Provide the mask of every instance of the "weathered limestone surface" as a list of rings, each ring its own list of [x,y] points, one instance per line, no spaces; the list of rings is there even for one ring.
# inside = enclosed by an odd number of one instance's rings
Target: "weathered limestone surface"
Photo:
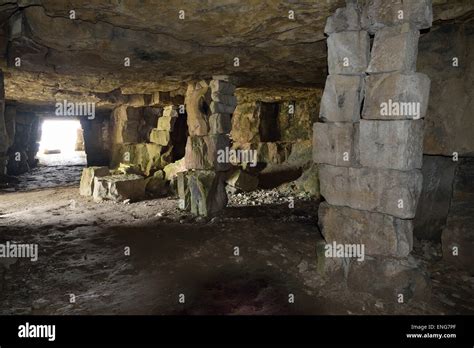
[[[146,181],[144,177],[134,174],[126,174],[122,175],[112,175],[101,177],[94,177],[94,186],[93,197],[94,201],[99,202],[103,200],[123,201],[129,199],[132,201],[137,201],[143,199],[145,196]]]
[[[224,94],[223,92],[216,91],[212,91],[211,96],[212,100],[216,102],[232,106],[236,107],[237,103],[237,98],[233,95]],[[212,84],[211,87],[212,89]]]
[[[329,74],[356,75],[363,74],[367,68],[369,60],[369,54],[370,42],[368,33],[364,31],[348,31],[346,32],[334,33],[329,36],[327,40],[328,52],[328,64]]]
[[[235,104],[234,106],[221,103],[220,102],[212,101],[210,105],[210,107],[211,113],[215,114],[216,113],[222,113],[231,114],[233,113],[235,109]]]
[[[187,169],[214,169],[218,171],[224,171],[230,169],[230,163],[224,162],[220,162],[218,156],[218,151],[225,151],[225,147],[230,147],[230,142],[228,136],[221,134],[216,135],[200,136],[189,136],[186,145],[185,161]]]
[[[420,35],[419,31],[408,24],[398,26],[384,28],[376,32],[371,54],[371,57],[367,72],[372,73],[402,72],[407,73],[415,72],[418,50],[418,42]]]
[[[403,171],[389,169],[338,167],[329,165],[319,164],[319,170],[321,195],[326,199],[329,204],[340,206],[347,206],[356,209],[382,213],[392,215],[404,219],[410,219],[415,216],[417,201],[421,191],[422,185],[422,175],[419,170]]]
[[[328,51],[329,75],[321,107],[320,118],[324,123],[314,123],[314,162],[319,163],[320,193],[327,200],[319,206],[319,226],[327,243],[364,245],[366,258],[363,262],[353,259],[344,269],[349,289],[368,293],[392,302],[397,301],[403,295],[403,302],[429,294],[429,280],[414,259],[409,256],[413,246],[413,219],[422,187],[422,174],[420,170],[422,163],[423,119],[426,112],[429,93],[430,81],[427,76],[415,73],[419,33],[418,29],[430,27],[432,22],[431,1],[372,0],[358,1],[348,0],[346,6],[328,19],[326,27]],[[349,147],[356,150],[358,160],[344,163],[338,155]],[[370,62],[368,66],[369,38],[366,30],[375,35]],[[345,79],[338,75],[358,75],[359,80]],[[361,100],[365,96],[363,112],[359,115]],[[365,84],[360,81],[366,72],[372,75],[365,77]],[[355,126],[357,130],[357,136],[351,136]],[[359,22],[364,30],[358,31]]]
[[[181,172],[186,171],[185,160],[184,158],[169,164],[163,168],[163,170],[165,174],[165,179],[169,181],[174,180],[174,179],[180,171]]]
[[[362,166],[380,168],[386,168],[402,170],[409,170],[422,167],[423,151],[423,120],[372,121],[360,120],[360,136],[359,140],[360,150],[360,162]]]
[[[418,29],[426,29],[432,26],[433,17],[431,0],[409,0],[405,1],[395,0],[367,0],[362,12],[362,27],[372,33],[374,33],[387,26],[389,27],[399,25],[405,23],[412,23]],[[400,15],[402,10],[403,17]]]
[[[326,83],[321,101],[320,114],[319,116],[322,121],[327,122],[358,122],[360,118],[361,103],[364,95],[364,80],[362,76],[329,75],[327,78]]]
[[[454,162],[451,157],[435,156],[423,156],[423,164],[422,168],[423,180],[423,185],[414,222],[414,235],[419,239],[425,239],[440,242],[442,230],[446,223],[450,206],[455,172],[458,162]]]
[[[150,134],[150,140],[151,142],[159,145],[166,146],[170,144],[170,132],[166,130],[152,129],[151,133]]]
[[[172,161],[171,150],[172,152],[172,147],[170,147],[165,151],[163,147],[160,145],[152,143],[141,143],[137,144],[120,144],[114,147],[112,155],[111,165],[112,169],[116,167],[121,163],[135,164],[143,174],[147,176],[151,174],[158,169],[162,169]]]
[[[217,93],[221,94],[231,96],[234,94],[235,90],[235,85],[221,79],[214,79],[210,81],[210,86],[215,96]],[[217,99],[211,98],[215,101]]]
[[[474,136],[472,136],[474,127],[474,118],[472,114],[474,107],[474,51],[474,21],[467,19],[463,21],[458,21],[444,25],[423,35],[420,39],[419,45],[418,70],[431,78],[430,98],[425,123],[424,154],[452,156],[455,151],[461,156],[474,156]],[[469,4],[466,2],[456,2],[457,6]]]
[[[122,88],[124,94],[169,92],[172,99],[182,82],[209,76],[217,70],[227,73],[241,72],[242,86],[256,84],[260,87],[301,84],[324,84],[326,64],[324,30],[326,20],[338,7],[345,6],[345,0],[320,0],[289,2],[270,0],[249,0],[247,6],[231,1],[225,6],[217,2],[186,2],[186,21],[176,20],[176,3],[168,1],[143,2],[139,8],[132,2],[123,2],[118,7],[115,0],[94,1],[80,8],[81,25],[65,17],[64,0],[49,0],[38,6],[28,6],[39,1],[9,1],[1,8],[23,15],[23,27],[22,36],[12,40],[8,54],[12,57],[23,56],[22,69],[6,68],[7,99],[33,103],[40,101],[54,103],[58,94],[68,100],[79,99],[102,102],[97,96]],[[463,0],[433,0],[433,18],[444,24],[449,20],[465,15],[474,9],[473,1]],[[375,19],[382,17],[396,21],[396,10],[387,11],[388,3],[401,4],[399,0],[379,0],[378,5],[383,8],[382,13],[374,9]],[[236,70],[232,65],[236,47],[245,47],[245,52],[239,52],[243,64]],[[121,62],[116,57],[131,57],[133,73],[127,68],[118,68]],[[405,10],[427,1],[403,1],[407,20],[413,17]],[[288,20],[288,10],[295,10],[296,20]],[[0,55],[6,54],[6,44],[0,40]],[[192,13],[199,13],[198,20],[187,20]],[[159,44],[159,49],[150,46],[150,42]],[[355,29],[347,26],[344,30]],[[234,19],[239,12],[239,20]],[[444,44],[449,40],[439,40]],[[137,48],[132,53],[130,47]]]
[[[232,124],[231,118],[230,114],[227,114],[219,113],[217,114],[213,114],[209,117],[210,133],[211,134],[228,134],[231,132]]]
[[[313,159],[315,163],[321,163],[330,164],[338,166],[359,166],[359,123],[314,123],[313,130]]]
[[[413,225],[412,220],[404,220],[389,215],[348,208],[329,205],[326,201],[320,204],[318,213],[319,219],[318,221],[320,229],[327,243],[333,242],[347,244],[363,244],[364,246],[366,255],[380,255],[398,257],[406,257],[412,249],[413,243]]]
[[[177,119],[177,117],[173,117],[165,116],[164,115],[158,119],[157,130],[171,132],[173,129],[173,127]]]
[[[141,124],[142,115],[142,109],[138,108],[123,106],[119,106],[113,110],[111,116],[112,124],[113,126],[111,134],[113,144],[132,143],[139,142],[139,128]]]
[[[203,108],[203,104],[210,104],[211,101],[210,96],[211,91],[208,84],[204,81],[188,84],[185,101],[187,116],[188,129],[190,136],[202,136],[207,135],[209,131],[208,116],[206,112]]]
[[[327,18],[326,25],[324,31],[328,35],[336,32],[349,31],[357,31],[361,30],[360,16],[361,12],[355,1],[346,1],[346,7],[338,8],[335,13]]]
[[[178,115],[177,107],[174,105],[168,105],[163,108],[163,117],[176,118],[180,115]]]
[[[177,175],[177,183],[179,202],[179,208],[183,210],[190,210],[191,208],[191,195],[189,189],[188,182],[186,176],[187,172],[178,172]]]
[[[225,75],[214,76],[209,84],[203,81],[195,84],[189,84],[186,99],[186,105],[190,107],[187,118],[189,133],[186,144],[184,161],[187,172],[178,176],[178,188],[182,209],[190,210],[193,214],[208,216],[214,214],[225,207],[227,203],[227,194],[225,190],[225,174],[220,172],[224,172],[231,168],[230,158],[225,155],[230,149],[230,114],[234,112],[238,100],[233,95],[236,87],[230,82],[231,78]],[[188,189],[190,198],[188,207],[186,196]]]
[[[388,120],[421,118],[425,117],[428,104],[430,85],[430,79],[425,74],[417,73],[408,75],[395,73],[389,74],[377,74],[366,76],[366,84],[365,99],[362,114],[362,118],[367,119],[375,119]],[[382,110],[383,103],[391,103],[393,107],[388,107],[388,110],[394,110],[394,104],[399,106],[399,114],[394,113],[385,115],[382,114]],[[416,109],[411,108],[411,111],[417,111],[418,105],[419,102],[419,115],[410,114],[410,105]]]
[[[429,298],[431,291],[429,280],[429,276],[422,270],[419,264],[411,255],[407,258],[399,259],[382,257],[369,259],[368,257],[362,262],[351,260],[347,281],[348,289],[363,292],[369,292],[374,296],[384,299],[391,303],[398,302],[399,296],[402,293],[404,303],[412,299],[425,299]]]
[[[227,204],[227,195],[225,189],[225,178],[223,174],[214,171],[199,170],[195,171],[190,171],[186,172],[187,183],[190,194],[191,213],[198,215],[207,216],[213,215],[223,209]]]
[[[80,183],[80,195],[87,196],[91,196],[94,191],[94,177],[101,177],[109,175],[109,167],[92,167],[88,167],[83,169],[81,178]]]

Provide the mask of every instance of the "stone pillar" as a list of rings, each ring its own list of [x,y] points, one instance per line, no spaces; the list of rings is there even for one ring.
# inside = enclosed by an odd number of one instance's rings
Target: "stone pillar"
[[[8,159],[7,152],[10,145],[10,141],[7,132],[5,120],[5,103],[4,80],[3,73],[0,69],[0,176],[6,175],[7,169],[7,161]]]
[[[419,30],[431,26],[431,1],[425,0],[399,3],[376,0],[368,0],[362,9],[355,1],[347,0],[345,8],[338,9],[327,21],[325,33],[329,35],[327,40],[329,73],[321,102],[320,119],[313,127],[313,159],[319,166],[321,195],[327,200],[319,207],[319,225],[327,244],[363,246],[365,256],[361,261],[346,254],[346,280],[349,288],[356,291],[368,292],[391,301],[403,302],[415,296],[423,296],[428,284],[427,278],[414,258],[409,256],[413,242],[413,220],[422,185],[421,166],[422,162],[423,122],[428,100],[430,81],[427,76],[415,72]],[[370,53],[369,34],[375,34],[372,50]]]
[[[235,87],[229,80],[228,76],[214,76],[210,83],[203,81],[189,84],[185,99],[189,134],[186,145],[185,158],[185,165],[188,172],[178,175],[178,191],[180,198],[180,205],[182,209],[190,210],[193,214],[205,216],[213,215],[224,208],[227,203],[227,196],[225,188],[226,171],[230,169],[230,159],[225,158],[226,148],[230,148],[230,142],[229,135],[231,127],[231,115],[234,111],[237,103],[234,93]]]

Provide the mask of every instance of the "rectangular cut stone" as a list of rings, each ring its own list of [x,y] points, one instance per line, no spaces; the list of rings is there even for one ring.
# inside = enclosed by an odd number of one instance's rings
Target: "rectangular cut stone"
[[[169,132],[173,130],[173,127],[175,122],[177,118],[175,117],[163,116],[158,119],[157,128],[158,130],[163,131],[167,131]]]
[[[329,205],[326,201],[320,204],[318,214],[318,223],[325,240],[329,244],[333,242],[340,244],[363,244],[365,249],[364,251],[366,255],[381,255],[399,257],[406,257],[411,252],[413,245],[413,224],[412,220],[406,220],[397,218],[390,215],[343,207]]]
[[[118,201],[122,201],[128,199],[135,201],[145,198],[145,192],[146,182],[145,178],[139,175],[131,174],[125,174],[121,175],[112,175],[101,177],[94,177],[94,188],[93,197],[95,201],[109,200]]]
[[[213,171],[201,170],[190,171],[186,174],[190,195],[191,206],[190,208],[192,213],[197,215],[206,216],[214,215],[221,210],[227,205],[227,195],[225,189],[224,175]]]
[[[177,111],[177,107],[173,105],[169,105],[171,106],[165,106],[163,110],[163,116],[165,117],[169,117],[176,118],[179,116]]]
[[[112,126],[111,133],[112,142],[116,144],[129,143],[134,143],[139,141],[139,130],[141,123],[143,119],[143,109],[141,108],[128,107],[123,105],[117,107],[112,111],[111,116],[111,121]]]
[[[217,92],[212,92],[211,95],[211,97],[213,101],[225,104],[229,106],[234,106],[234,108],[237,104],[237,99],[235,96],[231,95],[227,95]]]
[[[187,169],[214,169],[218,171],[227,171],[230,167],[229,159],[224,156],[226,148],[230,148],[230,141],[228,136],[223,134],[217,134],[219,135],[197,136],[189,136],[187,140],[185,152],[185,163]]]
[[[360,76],[328,75],[325,87],[321,101],[320,112],[319,118],[325,122],[358,122],[360,119],[360,114],[361,104],[364,93],[364,78]]]
[[[166,130],[152,129],[151,133],[150,134],[150,142],[164,146],[168,145],[170,141],[170,132]]]
[[[430,79],[425,74],[417,73],[408,75],[395,73],[389,74],[380,74],[370,75],[366,77],[365,99],[361,118],[368,119],[394,120],[401,119],[419,119],[425,116],[428,104],[430,89]]]
[[[214,114],[209,117],[210,134],[229,134],[231,131],[232,126],[230,114]]]
[[[371,54],[371,59],[367,71],[369,73],[384,73],[397,71],[407,73],[412,73],[416,71],[416,65],[418,49],[418,42],[420,34],[418,30],[407,25],[384,28],[376,32]]]
[[[369,52],[370,42],[368,33],[365,31],[347,31],[345,32],[335,33],[330,35],[327,40],[328,52],[328,64],[329,74],[354,75],[364,74],[367,68],[369,59]]]
[[[235,86],[232,84],[228,82],[221,80],[217,80],[213,79],[215,80],[211,80],[210,85],[211,91],[214,92],[218,92],[222,94],[229,95],[233,95],[235,90]]]
[[[372,121],[361,120],[360,125],[360,139],[359,137],[360,162],[362,166],[380,168],[386,168],[402,170],[409,170],[417,168],[421,168],[423,155],[423,120]]]
[[[210,105],[210,109],[212,114],[216,113],[220,113],[231,114],[234,112],[236,105],[229,105],[213,101],[212,101]]]
[[[433,18],[432,7],[432,0],[370,0],[366,1],[362,11],[361,20],[362,28],[366,29],[372,34],[378,30],[387,26],[395,26],[405,23],[409,23],[413,25],[418,29],[426,29],[431,27]]]
[[[322,163],[340,166],[359,166],[359,123],[313,123],[313,161],[316,163]]]
[[[109,175],[109,167],[88,167],[83,169],[81,178],[80,183],[80,195],[87,196],[92,196],[94,189],[94,177],[101,177]]]
[[[417,202],[422,188],[422,175],[420,170],[400,171],[391,169],[339,167],[328,165],[320,164],[319,168],[320,188],[321,194],[327,201],[330,205],[347,206],[356,209],[388,214],[404,219],[412,219],[415,215]]]
[[[337,9],[334,14],[328,17],[324,31],[328,35],[336,32],[347,31],[361,31],[360,16],[360,11],[355,2],[347,2],[345,7]]]

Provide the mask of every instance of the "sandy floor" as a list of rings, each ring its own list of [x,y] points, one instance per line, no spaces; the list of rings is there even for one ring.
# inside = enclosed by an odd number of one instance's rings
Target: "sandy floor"
[[[11,241],[39,244],[39,259],[35,262],[24,259],[3,259],[3,288],[0,298],[0,314],[345,314],[382,313],[397,314],[474,313],[473,287],[474,279],[447,266],[439,258],[439,246],[418,243],[415,252],[432,272],[434,295],[426,302],[402,304],[387,303],[362,294],[348,294],[341,284],[318,286],[313,277],[316,266],[315,244],[321,238],[316,228],[317,202],[297,200],[293,210],[285,204],[259,206],[229,206],[221,216],[211,220],[193,217],[178,210],[176,199],[163,198],[129,204],[97,203],[78,195],[78,183],[81,167],[44,167],[21,179],[19,192],[0,192],[0,242]],[[289,293],[295,294],[295,303],[288,303]],[[180,293],[185,295],[185,304],[179,302]],[[239,247],[240,255],[234,256],[235,247]],[[124,254],[130,247],[130,257]],[[70,303],[72,293],[76,303]]]

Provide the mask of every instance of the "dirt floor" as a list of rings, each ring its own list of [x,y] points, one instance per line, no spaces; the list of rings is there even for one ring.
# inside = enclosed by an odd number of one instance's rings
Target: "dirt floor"
[[[223,214],[212,219],[196,218],[177,209],[177,198],[162,198],[127,204],[106,202],[94,203],[90,198],[78,196],[78,184],[82,168],[78,166],[39,167],[33,172],[21,177],[18,185],[0,192],[0,242],[39,243],[39,256],[36,262],[25,259],[1,259],[0,276],[0,314],[449,314],[474,313],[474,278],[442,262],[439,245],[417,242],[413,254],[425,264],[432,276],[432,296],[424,302],[414,301],[405,304],[387,303],[366,294],[348,293],[341,282],[319,284],[315,277],[316,261],[316,243],[322,239],[316,227],[317,201],[295,199],[295,208],[290,209],[286,198],[272,191],[253,193],[250,197],[232,196],[228,207]],[[288,303],[289,294],[294,294],[295,303]],[[240,255],[234,255],[237,247]]]

